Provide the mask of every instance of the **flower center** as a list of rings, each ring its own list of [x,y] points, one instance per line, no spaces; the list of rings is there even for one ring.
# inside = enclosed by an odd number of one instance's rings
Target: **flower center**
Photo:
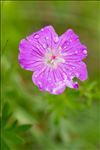
[[[54,55],[53,54],[51,59],[54,59],[52,60],[56,59],[56,56]]]
[[[44,58],[45,64],[53,68],[56,68],[57,67],[59,63],[64,63],[65,62],[64,58],[63,58],[60,50],[58,49],[59,50],[49,49],[51,48],[47,49],[48,50],[47,53],[46,53]]]

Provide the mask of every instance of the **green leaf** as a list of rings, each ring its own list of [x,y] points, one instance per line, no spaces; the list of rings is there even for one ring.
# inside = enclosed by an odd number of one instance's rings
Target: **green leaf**
[[[18,121],[16,120],[10,125],[10,127],[5,129],[8,131],[13,131],[13,133],[16,129],[18,124]]]
[[[9,113],[9,104],[7,103],[5,103],[3,108],[2,113],[1,124],[3,128],[4,128],[7,122],[12,115],[12,113]]]
[[[33,126],[29,124],[25,124],[27,125],[20,125],[20,126],[16,128],[16,132],[23,132],[31,128]]]
[[[16,119],[12,124],[10,128],[11,130],[15,130],[13,129],[17,128],[18,121]]]
[[[7,103],[5,103],[3,107],[2,113],[2,117],[5,118],[7,117],[9,110],[9,104]]]
[[[9,146],[7,145],[3,138],[1,140],[1,150],[10,150]]]
[[[9,120],[12,114],[12,113],[9,112],[9,107],[8,103],[5,103],[2,111],[2,118],[0,118],[1,119],[2,129],[1,127],[2,131],[2,141],[3,145],[2,143],[3,147],[2,150],[10,150],[9,147],[10,142],[12,144],[10,145],[21,144],[22,144],[24,140],[23,141],[23,137],[22,139],[18,133],[21,132],[23,132],[29,129],[31,126],[30,124],[26,125],[22,125],[18,126],[18,121],[16,120],[12,122],[12,121],[10,122]]]
[[[4,133],[4,137],[9,141],[11,141],[11,143],[16,144],[22,144],[23,143],[23,139],[18,135],[16,135],[16,133],[12,131],[7,131],[7,129]]]
[[[22,144],[24,141],[22,137],[21,139],[21,137],[17,135],[12,133],[10,136],[10,141],[11,139],[12,143],[18,144]],[[10,134],[10,133],[9,132],[9,134]]]

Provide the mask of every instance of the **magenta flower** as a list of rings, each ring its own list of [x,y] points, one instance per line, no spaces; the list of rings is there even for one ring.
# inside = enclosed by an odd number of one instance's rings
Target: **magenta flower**
[[[37,85],[39,89],[43,91],[47,91],[53,94],[60,94],[64,91],[66,87],[68,87],[76,89],[78,88],[78,83],[73,81],[73,78],[76,77],[83,81],[87,79],[87,71],[85,63],[82,61],[87,55],[87,49],[85,45],[81,44],[78,37],[73,31],[74,30],[69,29],[63,34],[59,37],[58,36],[52,26],[46,26],[39,31],[34,33],[26,38],[21,40],[19,47],[20,52],[19,57],[19,62],[22,68],[34,72],[32,77],[32,81],[33,81],[35,85]]]

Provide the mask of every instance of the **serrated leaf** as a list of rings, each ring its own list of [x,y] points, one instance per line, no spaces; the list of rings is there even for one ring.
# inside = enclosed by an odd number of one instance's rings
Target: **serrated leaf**
[[[33,126],[29,124],[25,125],[20,125],[20,126],[16,128],[16,132],[23,132],[31,128]]]

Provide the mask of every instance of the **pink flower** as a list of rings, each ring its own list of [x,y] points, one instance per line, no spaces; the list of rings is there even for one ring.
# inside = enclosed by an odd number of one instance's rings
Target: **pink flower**
[[[78,83],[73,81],[73,78],[76,77],[82,81],[87,79],[87,71],[85,63],[82,61],[87,55],[87,49],[85,45],[81,44],[78,37],[73,31],[74,30],[69,29],[63,34],[59,37],[58,36],[52,26],[46,26],[39,31],[34,33],[26,38],[21,40],[19,47],[20,52],[19,57],[19,62],[22,68],[29,70],[33,72],[32,81],[33,81],[35,85],[37,85],[39,89],[43,91],[47,91],[53,94],[60,94],[64,91],[66,87],[68,87],[76,89],[78,88]]]

